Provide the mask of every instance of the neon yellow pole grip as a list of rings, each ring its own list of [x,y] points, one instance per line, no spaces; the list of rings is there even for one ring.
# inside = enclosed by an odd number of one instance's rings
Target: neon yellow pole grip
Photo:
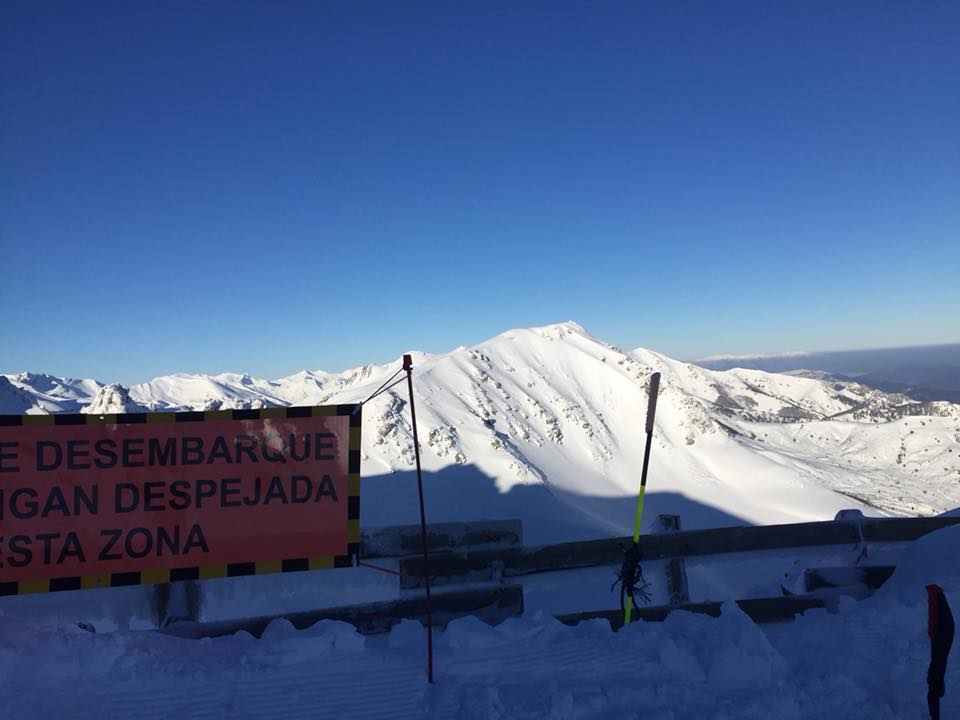
[[[640,487],[638,495],[633,536],[634,544],[638,543],[641,528],[647,476],[656,408],[661,374],[654,373],[650,376],[648,405],[646,420],[646,440]],[[632,613],[632,595],[627,595],[624,610],[624,624],[630,624]]]

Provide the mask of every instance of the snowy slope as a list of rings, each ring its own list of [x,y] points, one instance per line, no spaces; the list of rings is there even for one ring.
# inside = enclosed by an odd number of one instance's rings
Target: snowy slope
[[[709,371],[644,349],[624,352],[592,337],[574,322],[510,331],[478,345],[437,355],[414,354],[418,420],[434,520],[518,515],[531,522],[528,540],[629,532],[642,455],[647,383],[652,371],[663,373],[651,469],[649,514],[679,511],[687,527],[743,522],[768,523],[830,518],[839,508],[852,507],[896,513],[929,514],[960,506],[960,406],[947,403],[922,403],[862,386],[751,370]],[[27,374],[0,376],[0,412],[120,412],[244,408],[362,401],[399,368],[399,362],[383,366],[366,366],[341,373],[305,372],[277,380],[262,380],[243,374],[165,376],[130,388]],[[364,409],[363,472],[366,478],[394,473],[400,478],[413,467],[412,438],[404,384],[372,400]],[[377,477],[365,490],[363,517],[373,524],[412,521],[413,505],[400,501],[397,484]]]
[[[530,612],[491,628],[475,617],[460,618],[434,633],[435,686],[425,682],[425,630],[417,621],[403,621],[386,636],[360,636],[347,624],[325,620],[298,632],[287,620],[274,620],[259,640],[242,631],[226,637],[196,641],[150,632],[89,633],[71,624],[40,626],[33,617],[0,617],[0,673],[10,691],[0,694],[0,717],[44,720],[52,717],[161,719],[183,717],[208,720],[319,718],[477,718],[596,718],[790,720],[895,720],[927,717],[925,672],[930,659],[925,583],[938,582],[955,605],[960,593],[960,526],[927,535],[909,547],[891,580],[874,596],[859,603],[841,598],[837,614],[812,609],[794,622],[757,626],[732,603],[724,605],[721,618],[676,611],[663,622],[636,622],[614,634],[605,620],[594,620],[568,628],[543,612]],[[942,718],[956,718],[960,712],[960,666],[954,652],[947,667]]]

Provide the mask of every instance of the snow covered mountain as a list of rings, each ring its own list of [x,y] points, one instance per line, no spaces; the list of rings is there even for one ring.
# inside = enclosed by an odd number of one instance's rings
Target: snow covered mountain
[[[943,402],[919,402],[857,384],[747,370],[711,371],[643,349],[626,352],[592,337],[571,322],[507,332],[475,346],[436,355],[414,354],[415,389],[424,467],[439,489],[447,478],[457,478],[458,501],[439,502],[440,520],[524,514],[524,503],[554,501],[574,511],[594,533],[629,533],[642,458],[647,386],[651,372],[662,373],[649,485],[649,512],[680,512],[686,527],[720,524],[742,521],[768,523],[830,518],[840,507],[906,514],[934,514],[960,505],[960,405]],[[241,374],[163,376],[131,388],[34,374],[0,375],[0,413],[82,412],[87,413],[220,409],[355,402],[364,400],[400,367],[400,362],[339,372],[306,371],[274,381]],[[374,398],[364,408],[363,471],[365,478],[409,471],[413,466],[412,437],[404,384]],[[390,493],[365,493],[364,516],[392,522]],[[475,494],[466,478],[485,478],[487,492]],[[497,497],[514,499],[508,506],[496,506]],[[535,486],[539,494],[523,494]]]

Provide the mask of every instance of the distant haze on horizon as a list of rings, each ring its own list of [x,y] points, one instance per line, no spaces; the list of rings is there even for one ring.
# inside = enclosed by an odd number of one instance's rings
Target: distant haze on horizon
[[[714,370],[728,370],[734,368],[745,368],[770,372],[813,371],[815,376],[830,381],[852,379],[866,385],[890,392],[904,393],[916,400],[945,400],[960,404],[960,343],[948,344],[829,352],[791,353],[752,356],[703,358],[693,361],[698,365]]]
[[[389,362],[411,348],[435,353],[477,343],[510,329],[574,319],[596,337],[624,348],[645,347],[675,358],[934,345],[960,341],[960,82],[960,4],[764,4],[745,2],[448,4],[203,2],[160,3],[5,2],[0,9],[0,372],[36,371],[129,384],[173,372],[245,371],[263,378]]]
[[[925,344],[894,347],[884,347],[854,348],[842,350],[831,349],[827,350],[798,350],[781,352],[708,355],[696,358],[679,358],[691,363],[702,362],[725,362],[739,360],[786,360],[799,359],[813,355],[867,353],[878,353],[923,350],[947,350],[951,352],[960,351],[960,342]]]

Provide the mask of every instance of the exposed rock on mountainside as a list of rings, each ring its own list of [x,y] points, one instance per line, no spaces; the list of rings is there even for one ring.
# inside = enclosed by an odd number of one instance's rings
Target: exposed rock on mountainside
[[[129,391],[120,384],[111,384],[100,387],[89,404],[82,408],[81,412],[85,414],[93,414],[97,415],[142,412],[148,411],[145,407],[135,402],[130,398]]]

